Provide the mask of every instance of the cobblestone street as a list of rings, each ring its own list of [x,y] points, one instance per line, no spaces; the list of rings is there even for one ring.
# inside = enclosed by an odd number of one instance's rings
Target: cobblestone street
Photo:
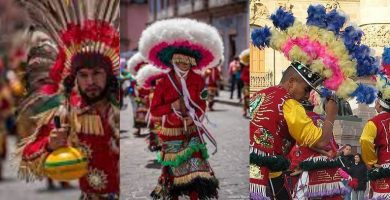
[[[249,160],[248,151],[248,128],[249,130],[248,119],[242,118],[241,107],[222,104],[215,104],[216,111],[212,112],[208,112],[209,119],[218,126],[216,127],[208,126],[210,131],[216,139],[218,143],[218,153],[210,157],[210,162],[220,182],[219,199],[248,199],[248,164]],[[133,137],[131,105],[121,112],[121,128],[122,132],[121,137],[121,199],[128,200],[133,200],[150,199],[149,195],[156,185],[158,176],[160,175],[160,165],[156,163],[155,157],[155,153],[150,152],[147,148],[147,144],[144,137]],[[209,147],[209,152],[211,152],[213,147]]]

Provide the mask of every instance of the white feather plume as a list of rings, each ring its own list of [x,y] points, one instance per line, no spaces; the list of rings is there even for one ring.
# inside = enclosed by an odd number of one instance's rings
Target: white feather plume
[[[182,18],[177,18],[175,19],[170,19],[158,21],[151,25],[143,31],[139,42],[139,46],[141,54],[150,62],[160,68],[166,68],[169,66],[158,66],[156,65],[160,64],[153,61],[157,59],[151,57],[150,53],[153,48],[162,43],[165,43],[172,46],[175,42],[182,41],[186,41],[192,44],[198,45],[205,49],[209,50],[213,55],[213,60],[205,66],[196,66],[202,68],[208,68],[217,66],[223,58],[223,53],[224,49],[223,44],[221,37],[216,28],[213,27],[205,23],[196,21],[197,20]]]
[[[127,62],[127,67],[130,73],[131,74],[135,76],[137,73],[136,69],[134,69],[142,63],[146,63],[146,61],[144,57],[142,56],[140,52],[137,53],[130,58]]]
[[[162,76],[164,74],[170,73],[168,72],[171,70],[167,69],[164,70],[159,68],[151,64],[146,64],[148,65],[143,66],[138,72],[135,78],[136,78],[137,84],[138,85],[141,87],[145,88],[149,88],[150,86],[151,81],[152,81],[157,78]]]

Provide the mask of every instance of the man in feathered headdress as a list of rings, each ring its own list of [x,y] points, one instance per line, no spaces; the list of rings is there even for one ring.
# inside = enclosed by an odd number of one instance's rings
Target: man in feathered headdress
[[[30,61],[29,69],[47,73],[47,81],[43,81],[30,95],[34,97],[28,103],[34,107],[35,129],[33,133],[22,141],[18,154],[21,158],[19,170],[19,176],[27,180],[41,179],[46,176],[71,176],[73,171],[64,171],[60,174],[56,174],[56,169],[61,170],[73,165],[77,166],[87,162],[86,174],[78,176],[82,194],[81,199],[89,200],[96,199],[119,199],[119,113],[117,99],[119,95],[117,76],[119,72],[119,35],[116,21],[118,17],[119,1],[104,0],[100,1],[88,1],[84,0],[72,1],[57,0],[51,1],[25,0],[23,4],[29,12],[35,27],[39,30],[46,32],[55,43],[58,54],[53,65],[48,69],[40,68],[42,62],[46,62],[45,58],[39,58]],[[47,161],[53,152],[62,151],[67,146],[71,146],[76,148],[71,155],[83,155],[79,160],[60,160],[56,162]],[[48,98],[42,102],[35,102],[44,96]]]
[[[370,104],[374,99],[375,90],[368,86],[354,82],[351,77],[375,74],[377,70],[377,63],[370,53],[370,49],[364,45],[360,45],[361,31],[352,26],[346,27],[342,32],[340,31],[346,20],[345,16],[334,10],[327,13],[323,5],[311,5],[308,9],[308,16],[306,25],[296,20],[292,13],[280,8],[270,17],[275,27],[272,31],[268,26],[252,31],[252,43],[259,48],[270,47],[284,54],[291,63],[284,73],[279,85],[264,89],[254,94],[251,99],[250,106],[251,115],[250,130],[250,199],[289,199],[289,192],[285,189],[284,178],[281,172],[287,169],[289,165],[286,155],[290,150],[291,144],[295,143],[303,147],[312,147],[325,150],[332,137],[333,124],[337,114],[336,98],[333,94],[340,98],[357,97],[358,102]],[[307,99],[312,89],[326,97],[325,109],[326,115],[322,127],[317,126],[306,113],[300,101]],[[320,197],[323,191],[322,187],[313,187],[307,197],[313,198]],[[320,92],[317,87],[321,85],[325,88]],[[329,187],[329,191],[337,188]],[[312,176],[313,180],[319,177]]]
[[[223,51],[222,41],[217,30],[209,25],[189,19],[173,19],[158,21],[143,31],[139,44],[140,51],[150,64],[169,71],[156,86],[150,109],[153,117],[162,117],[162,129],[159,133],[162,143],[162,148],[157,160],[164,166],[158,184],[152,194],[153,199],[167,198],[176,199],[181,195],[188,195],[192,199],[205,199],[217,197],[218,182],[207,160],[208,154],[204,139],[205,135],[216,147],[216,142],[201,122],[205,114],[207,92],[204,81],[200,74],[205,69],[218,65],[222,59]]]
[[[362,132],[360,139],[360,143],[362,150],[362,157],[366,165],[367,165],[371,168],[368,173],[368,177],[373,194],[372,199],[390,199],[390,193],[390,144],[389,140],[390,136],[390,129],[389,131],[390,123],[390,48],[384,48],[384,52],[382,56],[382,67],[381,71],[376,78],[377,83],[376,84],[378,91],[377,99],[375,102],[375,108],[378,114],[374,117],[368,120]]]

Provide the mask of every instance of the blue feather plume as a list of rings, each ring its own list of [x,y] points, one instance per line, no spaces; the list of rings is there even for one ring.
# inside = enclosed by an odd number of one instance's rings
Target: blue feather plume
[[[350,53],[351,56],[355,50],[356,52],[356,48],[359,44],[360,46],[361,39],[363,35],[363,31],[353,26],[349,26],[345,28],[341,35],[341,36],[346,47]]]
[[[272,35],[269,27],[266,26],[261,28],[253,30],[251,34],[252,44],[257,47],[261,49],[266,47],[269,46],[270,40]]]
[[[325,98],[333,95],[333,91],[329,90],[328,88],[322,87],[320,90],[320,94],[321,98]]]
[[[377,74],[379,70],[380,64],[378,59],[374,57],[371,56],[371,50],[368,46],[364,45],[359,45],[355,47],[354,51],[351,51],[350,54],[356,61],[357,63],[357,76],[362,77],[360,76],[365,76]]]
[[[367,85],[359,83],[357,88],[351,95],[352,97],[356,97],[357,102],[360,103],[370,104],[373,103],[377,96],[377,91],[374,87]]]
[[[383,65],[390,65],[390,47],[386,47],[385,46],[384,51],[382,55],[382,61]]]
[[[336,9],[333,9],[333,10],[326,14],[326,18],[327,30],[334,32],[337,36],[338,35],[340,30],[343,26],[346,20],[346,17],[342,15],[340,14],[342,13],[337,12]]]
[[[309,25],[316,26],[321,28],[325,28],[327,27],[326,18],[326,10],[324,6],[320,5],[310,5],[307,11],[308,15],[306,24]]]
[[[292,26],[295,20],[295,18],[291,12],[286,11],[281,7],[278,9],[277,9],[275,13],[270,16],[270,18],[272,21],[275,27],[282,29],[280,30],[285,30],[289,27]]]

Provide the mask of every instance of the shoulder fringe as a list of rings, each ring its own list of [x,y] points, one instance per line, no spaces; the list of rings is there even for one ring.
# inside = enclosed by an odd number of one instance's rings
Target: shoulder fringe
[[[21,140],[19,144],[12,157],[12,160],[16,165],[19,164],[18,174],[18,178],[25,180],[29,182],[36,180],[40,180],[46,176],[44,176],[43,165],[45,160],[48,154],[48,152],[44,149],[36,153],[37,158],[30,160],[26,160],[21,157],[27,144],[31,143],[31,142],[35,141],[41,129],[44,125],[49,123],[58,109],[57,107],[53,109],[49,110],[38,115],[33,117],[33,118],[37,120],[37,127],[35,131],[32,135]]]

